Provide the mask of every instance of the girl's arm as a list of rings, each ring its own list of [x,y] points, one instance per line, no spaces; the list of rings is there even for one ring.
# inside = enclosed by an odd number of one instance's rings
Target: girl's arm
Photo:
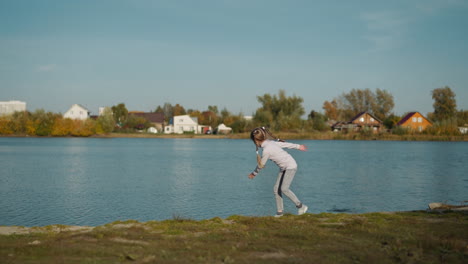
[[[287,142],[276,142],[279,146],[283,148],[296,149],[303,151],[306,151],[307,149],[308,148],[304,145],[295,144]]]
[[[257,165],[254,171],[253,172],[249,174],[249,178],[251,179],[255,177],[260,171],[262,169],[265,167],[266,163],[268,160],[270,155],[269,154],[267,151],[263,151],[261,160],[261,164]]]

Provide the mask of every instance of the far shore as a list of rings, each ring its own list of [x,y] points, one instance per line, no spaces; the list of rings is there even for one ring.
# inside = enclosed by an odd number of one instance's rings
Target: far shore
[[[358,140],[369,141],[373,140],[388,141],[442,141],[463,142],[468,141],[468,136],[464,135],[439,135],[417,134],[396,135],[394,134],[379,134],[365,135],[358,133],[317,132],[280,132],[276,134],[279,138],[289,140]],[[90,136],[90,138],[176,138],[199,139],[249,139],[250,137],[249,133],[213,134],[168,134],[134,133],[109,133]],[[45,137],[24,135],[0,135],[0,137],[25,137],[48,138],[52,138],[52,136]],[[69,138],[73,138],[73,136],[68,136]]]

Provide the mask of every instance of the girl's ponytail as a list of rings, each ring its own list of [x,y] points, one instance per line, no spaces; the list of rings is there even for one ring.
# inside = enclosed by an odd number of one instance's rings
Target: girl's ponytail
[[[280,142],[284,142],[284,141],[274,136],[267,128],[263,127],[259,127],[252,130],[250,135],[252,140],[256,146],[257,162],[259,168],[263,168],[265,166],[261,164],[261,157],[259,154],[258,150],[259,146],[258,147],[258,142],[262,142],[267,139],[270,139],[275,140]]]

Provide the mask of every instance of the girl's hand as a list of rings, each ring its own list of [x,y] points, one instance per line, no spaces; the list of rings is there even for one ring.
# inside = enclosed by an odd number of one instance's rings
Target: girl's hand
[[[250,178],[248,179],[252,179],[256,176],[252,173],[250,173],[248,177]]]
[[[303,145],[300,145],[299,148],[299,150],[303,151],[307,151],[307,146]]]

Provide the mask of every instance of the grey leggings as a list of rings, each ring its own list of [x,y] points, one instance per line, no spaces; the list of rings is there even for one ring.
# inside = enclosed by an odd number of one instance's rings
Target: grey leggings
[[[284,171],[280,171],[275,185],[274,187],[274,191],[276,202],[277,208],[277,212],[283,212],[284,207],[283,206],[283,201],[282,194],[286,195],[298,208],[301,206],[301,203],[295,194],[289,189],[292,182],[296,173],[297,169],[287,169]]]

